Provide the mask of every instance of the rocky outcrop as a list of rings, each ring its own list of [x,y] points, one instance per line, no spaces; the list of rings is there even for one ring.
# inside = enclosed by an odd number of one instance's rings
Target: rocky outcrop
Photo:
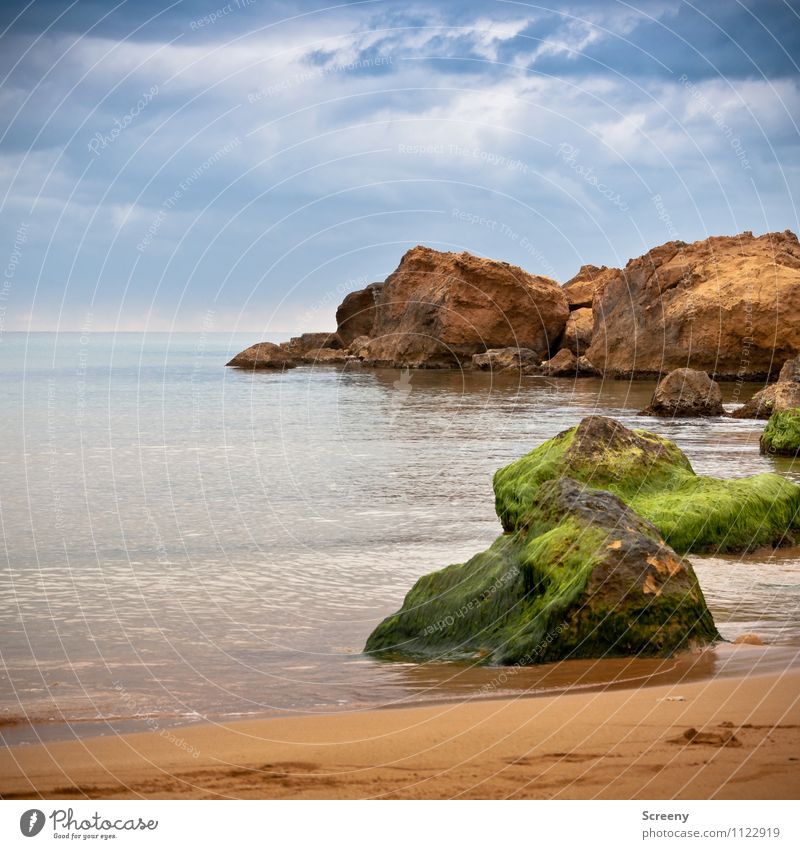
[[[594,324],[592,308],[580,308],[570,312],[566,322],[562,345],[576,356],[584,355],[591,345]]]
[[[510,346],[548,352],[562,335],[568,312],[567,300],[560,286],[549,278],[532,275],[516,266],[463,253],[441,252],[419,246],[407,251],[395,272],[387,278],[376,302],[376,311],[365,360],[372,365],[447,368],[470,364],[473,354]]]
[[[762,474],[744,478],[720,479],[696,475],[686,457],[673,442],[646,430],[630,430],[615,420],[599,416],[589,416],[576,427],[562,433],[495,474],[494,483],[496,509],[505,530],[511,532],[523,526],[530,501],[543,482],[566,475],[591,487],[613,491],[640,515],[653,523],[668,544],[681,554],[696,551],[745,551],[763,546],[788,543],[800,528],[800,488],[780,475]]]
[[[773,412],[760,439],[760,453],[795,457],[800,453],[800,408]]]
[[[777,383],[773,384],[758,392],[748,401],[731,414],[736,418],[768,418],[775,412],[784,411],[800,407],[800,356],[786,362],[781,369]]]
[[[602,292],[608,281],[616,277],[619,273],[619,269],[604,266],[584,265],[580,269],[577,275],[565,283],[563,288],[568,300],[570,311],[586,308],[592,308],[595,296]]]
[[[613,274],[593,300],[594,330],[588,358],[603,371],[618,376],[655,376],[684,366],[702,370],[719,379],[766,379],[778,363],[798,354],[800,347],[800,245],[791,231],[754,237],[749,231],[733,237],[714,237],[691,244],[669,242],[628,263],[624,269]]]
[[[298,357],[294,356],[284,347],[268,342],[262,342],[251,346],[238,354],[225,365],[245,369],[261,369],[282,370],[296,367],[299,361]]]
[[[344,347],[348,347],[358,337],[371,335],[376,313],[376,303],[383,287],[383,283],[373,283],[363,289],[348,293],[336,311],[337,333]]]
[[[349,360],[351,356],[348,351],[340,349],[324,348],[308,351],[303,357],[303,362],[309,364],[334,364],[343,363]]]
[[[720,416],[724,414],[721,389],[705,372],[685,368],[674,370],[659,383],[648,406],[641,414],[665,417],[697,417]]]
[[[512,370],[522,370],[527,372],[538,371],[542,355],[529,349],[512,347],[493,349],[480,354],[472,355],[472,367],[477,370],[497,372]]]
[[[304,333],[299,336],[291,338],[288,342],[280,344],[289,353],[296,356],[302,356],[319,349],[328,349],[339,350],[343,347],[340,339],[336,333],[322,332]]]
[[[381,623],[369,637],[365,650],[391,658],[471,658],[479,662],[526,665],[572,658],[594,658],[616,656],[665,656],[687,646],[711,643],[719,637],[691,564],[662,541],[658,531],[610,492],[591,489],[568,477],[543,482],[527,502],[524,522],[510,534],[500,536],[489,549],[467,561],[421,578],[408,594],[401,609]]]

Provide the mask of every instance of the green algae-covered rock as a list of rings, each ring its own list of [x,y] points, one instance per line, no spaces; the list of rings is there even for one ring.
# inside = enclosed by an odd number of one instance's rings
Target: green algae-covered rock
[[[796,456],[800,450],[800,407],[772,413],[760,440],[760,448],[762,454],[775,454],[785,456]]]
[[[658,528],[668,544],[681,553],[704,551],[742,551],[766,545],[784,544],[792,540],[800,519],[800,487],[776,474],[762,474],[746,478],[720,479],[696,475],[684,454],[669,440],[643,430],[630,430],[612,419],[590,415],[576,427],[562,433],[496,473],[494,480],[496,509],[505,530],[512,531],[524,524],[533,496],[544,481],[566,475],[596,488],[609,490]]]
[[[640,655],[665,656],[691,643],[704,644],[719,638],[691,565],[664,543],[655,527],[628,508],[620,498],[608,492],[595,490],[568,477],[543,482],[528,501],[524,516],[513,532],[500,536],[491,547],[464,564],[453,565],[420,579],[408,594],[400,611],[384,620],[369,637],[365,650],[391,658],[476,658],[488,663],[531,664],[570,658]]]

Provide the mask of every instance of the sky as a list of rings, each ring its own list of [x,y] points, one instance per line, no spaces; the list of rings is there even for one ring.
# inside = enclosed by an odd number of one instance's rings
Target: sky
[[[339,4],[230,0],[184,1],[3,0],[0,11],[0,332],[42,330],[248,331],[256,337],[335,328],[335,308],[347,292],[389,275],[407,249],[417,244],[502,259],[565,283],[584,264],[617,266],[673,238],[689,242],[715,235],[799,229],[795,194],[800,182],[800,2],[796,0],[637,0],[430,2],[378,0]]]

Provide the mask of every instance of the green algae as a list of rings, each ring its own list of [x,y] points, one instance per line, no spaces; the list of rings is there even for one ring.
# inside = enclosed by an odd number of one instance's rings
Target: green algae
[[[499,537],[490,548],[462,564],[456,564],[420,578],[408,594],[400,611],[384,620],[369,637],[365,651],[391,658],[471,659],[480,663],[533,664],[566,658],[668,654],[692,641],[707,642],[719,638],[690,564],[682,563],[658,538],[658,532],[609,493],[593,491],[570,479],[545,482],[532,502],[525,528]],[[641,591],[649,572],[658,577],[659,559],[674,565],[674,573],[654,590]],[[567,503],[570,491],[576,503]]]
[[[761,437],[760,444],[761,452],[767,454],[774,454],[786,456],[795,456],[800,450],[800,407],[772,413]]]
[[[696,475],[685,455],[669,440],[644,430],[629,430],[611,420],[592,417],[580,425],[555,437],[495,474],[494,481],[496,511],[504,528],[509,531],[524,526],[531,501],[540,485],[546,480],[568,475],[590,486],[613,492],[657,527],[667,542],[680,553],[707,551],[744,551],[762,546],[785,544],[793,539],[800,517],[800,488],[779,475],[763,474],[745,478],[720,479]],[[585,439],[581,430],[589,420],[603,423],[592,440]]]

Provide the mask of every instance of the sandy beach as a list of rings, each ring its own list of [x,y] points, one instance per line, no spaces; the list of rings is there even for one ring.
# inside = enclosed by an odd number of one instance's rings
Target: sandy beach
[[[275,719],[197,726],[120,736],[8,748],[0,752],[0,794],[4,798],[78,799],[83,798],[342,798],[532,798],[537,799],[800,798],[800,670],[786,672],[643,688],[381,710],[328,716]]]

